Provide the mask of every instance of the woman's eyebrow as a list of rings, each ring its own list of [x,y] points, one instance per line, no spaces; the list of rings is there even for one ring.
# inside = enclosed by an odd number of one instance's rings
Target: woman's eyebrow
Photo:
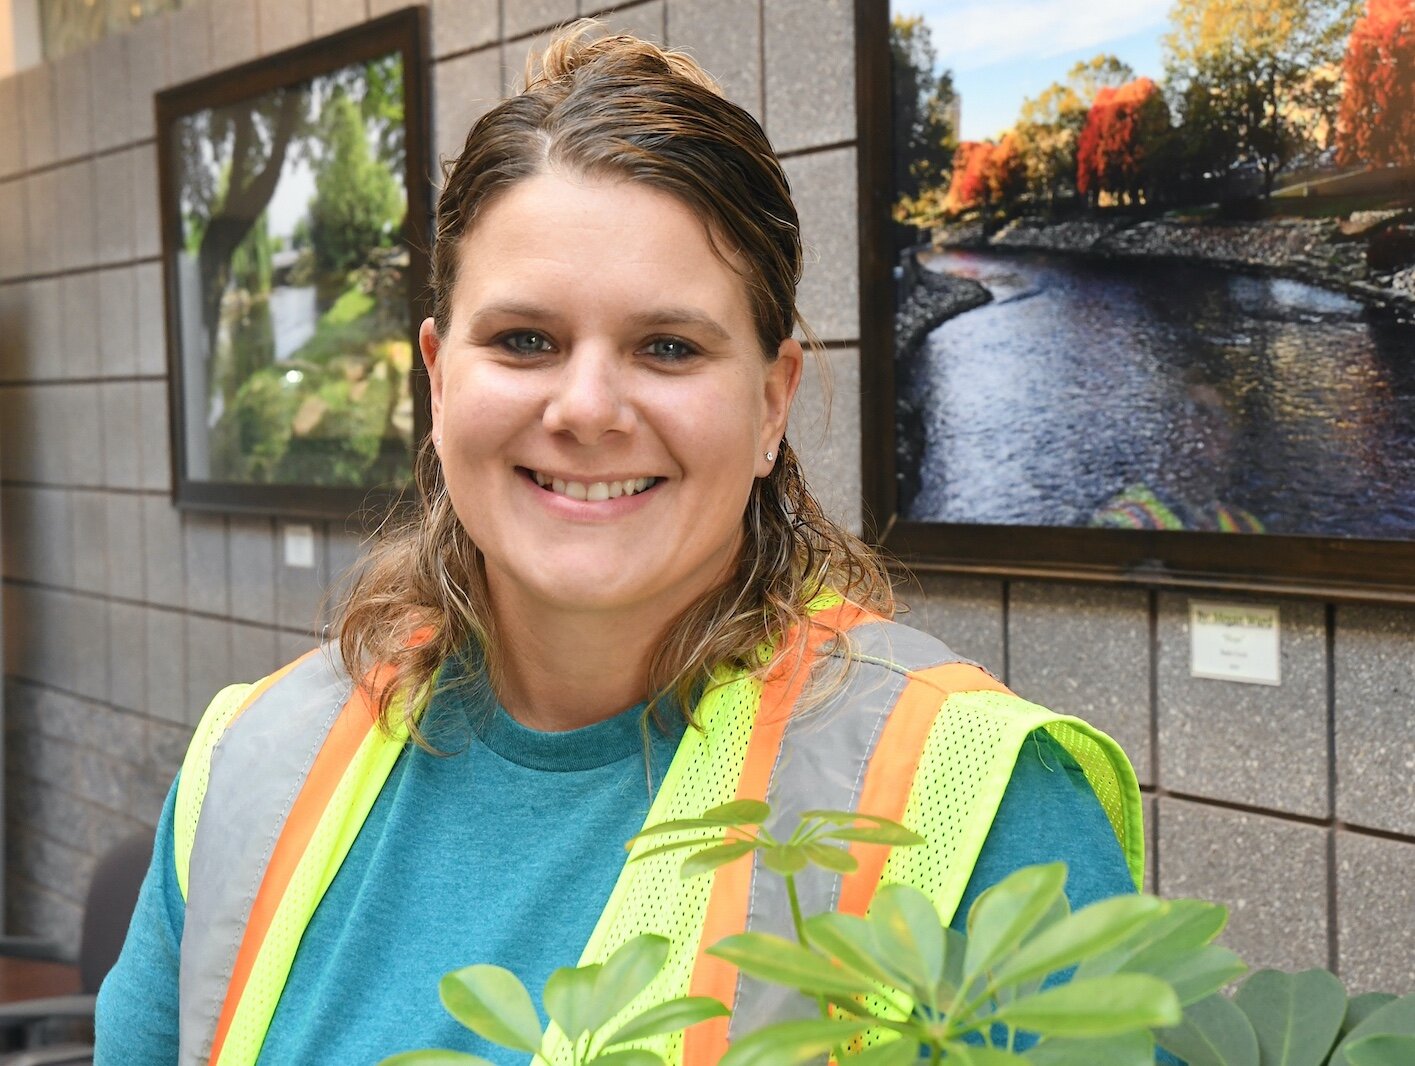
[[[708,332],[715,338],[722,341],[730,340],[730,333],[708,314],[695,308],[679,307],[668,307],[633,314],[628,317],[631,324],[641,328],[664,328],[674,326],[693,326]]]

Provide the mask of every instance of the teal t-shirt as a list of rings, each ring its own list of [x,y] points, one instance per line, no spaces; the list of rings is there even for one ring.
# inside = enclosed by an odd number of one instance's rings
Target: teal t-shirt
[[[438,695],[429,709],[428,736],[449,755],[439,757],[411,745],[400,758],[305,933],[259,1059],[261,1064],[370,1064],[399,1051],[438,1046],[479,1054],[502,1066],[524,1066],[528,1057],[488,1044],[453,1021],[440,1006],[437,989],[441,975],[474,962],[501,964],[516,973],[537,998],[551,970],[576,963],[624,863],[624,842],[640,829],[681,735],[682,723],[648,728],[646,752],[642,706],[584,729],[551,734],[524,728],[496,707],[454,692]],[[1025,745],[954,922],[960,924],[979,892],[1025,864],[1063,860],[1071,869],[1067,892],[1074,907],[1133,889],[1120,846],[1078,766],[1044,733]],[[175,784],[162,811],[153,860],[121,955],[98,999],[96,1066],[168,1066],[177,1062],[178,959],[185,910],[172,859]]]

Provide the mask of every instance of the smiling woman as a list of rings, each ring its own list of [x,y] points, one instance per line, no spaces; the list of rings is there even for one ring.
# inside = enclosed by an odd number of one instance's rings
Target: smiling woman
[[[785,436],[810,334],[795,308],[803,254],[797,216],[782,168],[759,126],[686,57],[628,37],[593,38],[591,23],[563,32],[528,73],[527,88],[480,119],[444,179],[433,258],[434,313],[419,334],[431,386],[433,430],[420,455],[421,514],[375,544],[343,611],[339,642],[254,685],[227,688],[206,712],[158,830],[158,850],[127,945],[100,998],[100,1063],[363,1063],[415,1045],[442,1044],[509,1065],[526,1062],[469,1034],[440,1011],[437,978],[471,962],[498,963],[539,991],[557,965],[602,961],[640,932],[664,934],[673,948],[640,1006],[693,992],[742,1006],[732,1026],[753,1025],[790,1011],[702,952],[721,934],[790,922],[781,902],[757,892],[750,858],[689,883],[666,855],[625,866],[623,843],[647,823],[687,817],[734,798],[767,798],[782,819],[816,806],[902,819],[929,839],[926,847],[878,851],[845,886],[802,881],[809,902],[864,910],[881,881],[915,884],[948,916],[1025,863],[1067,860],[1073,904],[1132,889],[1140,864],[1139,794],[1127,760],[1104,735],[1026,703],[933,638],[891,621],[893,599],[881,560],[816,505]],[[666,1062],[710,1066],[740,1030],[718,1020],[649,1041]]]

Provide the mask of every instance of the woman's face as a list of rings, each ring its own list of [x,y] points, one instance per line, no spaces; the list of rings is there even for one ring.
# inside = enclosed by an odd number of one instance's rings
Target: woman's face
[[[599,181],[548,173],[526,180],[494,200],[463,239],[447,335],[439,339],[429,318],[420,339],[431,382],[433,430],[454,510],[485,558],[492,600],[595,613],[641,611],[670,618],[720,581],[735,558],[752,481],[772,469],[764,453],[777,451],[803,362],[799,344],[785,340],[771,363],[761,353],[744,281],[715,254],[703,224],[679,199],[641,184]]]

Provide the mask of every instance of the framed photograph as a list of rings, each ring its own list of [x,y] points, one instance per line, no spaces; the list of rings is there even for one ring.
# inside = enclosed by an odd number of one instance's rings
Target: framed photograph
[[[427,269],[426,251],[430,223],[424,9],[408,8],[325,39],[158,93],[156,107],[166,304],[175,503],[180,507],[344,518],[358,511],[381,513],[410,483],[415,450],[429,423],[426,382],[416,341]]]
[[[1101,5],[1074,0],[1023,3],[1012,18],[971,0],[858,0],[864,507],[874,539],[915,568],[1168,586],[1193,585],[1366,600],[1415,601],[1415,29],[1403,0],[1297,0],[1277,6],[1210,0]]]

